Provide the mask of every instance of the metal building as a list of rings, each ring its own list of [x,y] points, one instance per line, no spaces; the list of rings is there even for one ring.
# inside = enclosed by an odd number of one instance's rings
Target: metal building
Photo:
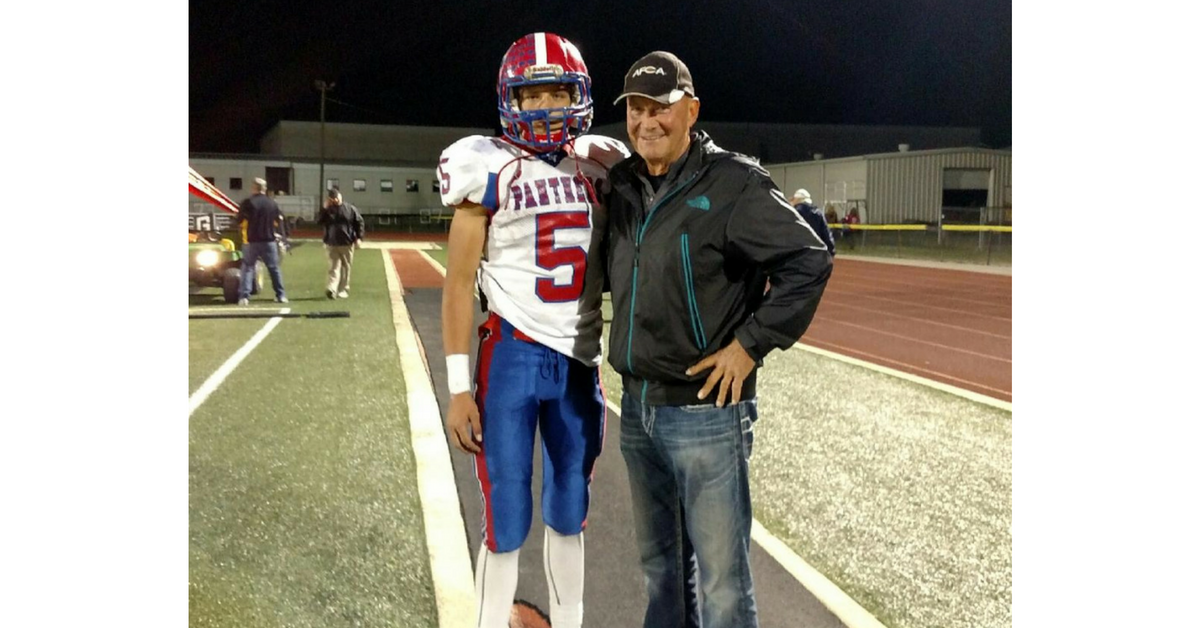
[[[799,188],[808,189],[815,205],[836,208],[840,217],[851,207],[858,208],[861,222],[875,224],[938,223],[948,209],[976,210],[975,215],[1010,216],[1012,176],[1012,149],[999,150],[968,147],[918,151],[909,151],[907,145],[901,145],[898,152],[872,154],[855,157],[765,165],[777,185],[789,196]]]

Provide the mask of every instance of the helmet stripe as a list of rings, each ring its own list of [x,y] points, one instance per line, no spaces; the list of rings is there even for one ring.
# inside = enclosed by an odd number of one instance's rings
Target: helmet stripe
[[[547,57],[546,40],[545,32],[539,32],[534,34],[536,57],[535,55],[537,65],[543,65],[548,63]]]

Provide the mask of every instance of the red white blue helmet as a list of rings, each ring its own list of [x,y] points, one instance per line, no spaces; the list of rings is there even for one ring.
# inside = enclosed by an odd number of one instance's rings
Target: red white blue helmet
[[[593,110],[590,75],[579,51],[569,40],[555,34],[538,32],[524,36],[512,44],[503,58],[497,84],[499,114],[503,133],[511,141],[539,152],[560,148],[574,137],[587,132],[591,125]],[[570,107],[520,111],[517,88],[541,84],[562,84],[568,87],[572,97],[572,103]],[[534,134],[534,122],[542,122],[547,132]],[[564,123],[559,131],[549,131],[551,120]]]

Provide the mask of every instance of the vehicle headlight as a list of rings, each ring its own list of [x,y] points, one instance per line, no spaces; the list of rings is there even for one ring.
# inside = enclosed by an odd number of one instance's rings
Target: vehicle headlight
[[[219,260],[219,255],[216,251],[210,250],[202,250],[196,256],[196,261],[199,266],[204,267],[211,267],[216,265]]]

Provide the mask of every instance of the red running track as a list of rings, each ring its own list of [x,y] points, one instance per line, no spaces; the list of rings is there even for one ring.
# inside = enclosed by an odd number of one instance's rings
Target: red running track
[[[1006,401],[1012,402],[1011,296],[1012,276],[842,259],[838,257],[815,319],[800,342]]]

